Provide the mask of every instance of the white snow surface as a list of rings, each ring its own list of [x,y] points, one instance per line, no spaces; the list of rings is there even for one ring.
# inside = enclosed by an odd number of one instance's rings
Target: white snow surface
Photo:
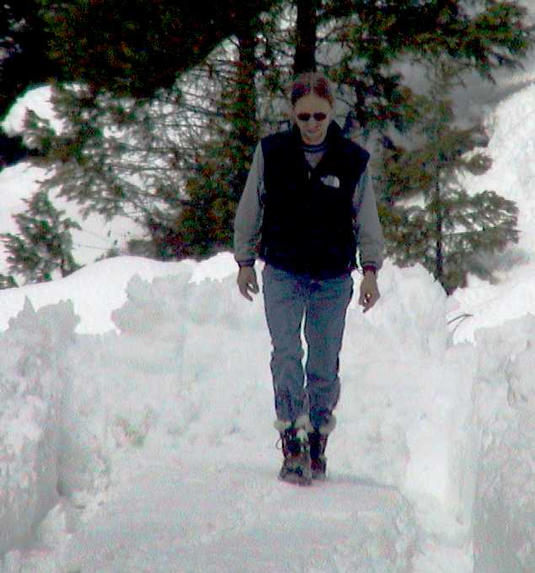
[[[518,202],[522,240],[504,256],[496,285],[473,279],[450,300],[422,267],[399,269],[387,263],[380,275],[381,301],[366,315],[352,302],[341,359],[342,397],[337,411],[338,425],[329,442],[329,480],[303,489],[276,480],[282,454],[277,450],[269,360],[270,346],[260,296],[250,304],[237,293],[232,255],[225,252],[205,262],[160,263],[136,257],[120,257],[91,264],[65,279],[0,292],[0,573],[276,572],[347,573],[511,573],[535,571],[535,482],[533,478],[535,439],[535,333],[533,151],[535,86],[529,85],[498,105],[488,120],[494,166],[485,176],[466,180],[471,190],[491,189]],[[1,173],[2,227],[10,210],[17,210],[19,183],[36,177],[20,164]]]
[[[269,362],[270,347],[260,298],[250,305],[237,293],[232,255],[223,254],[203,264],[183,263],[162,264],[134,258],[120,258],[95,264],[67,278],[47,285],[48,300],[31,288],[20,289],[28,298],[2,335],[1,382],[2,399],[1,432],[3,491],[0,529],[5,571],[409,571],[455,563],[459,572],[471,568],[471,520],[475,481],[473,468],[479,447],[471,426],[475,409],[471,396],[477,356],[472,345],[451,346],[446,321],[447,297],[421,267],[401,271],[387,264],[382,274],[383,299],[375,311],[364,316],[355,305],[350,308],[343,356],[344,392],[338,412],[339,423],[330,443],[330,480],[306,489],[277,481],[281,455],[276,449]],[[97,331],[94,315],[90,334],[81,330],[85,316],[100,307],[103,328]],[[11,309],[14,290],[0,295]],[[125,302],[117,295],[126,288]],[[124,275],[132,277],[125,287]]]

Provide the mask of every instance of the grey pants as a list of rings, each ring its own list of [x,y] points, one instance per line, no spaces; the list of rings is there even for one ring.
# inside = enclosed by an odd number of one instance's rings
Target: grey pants
[[[273,345],[271,365],[275,398],[275,408],[278,420],[292,423],[304,414],[308,415],[314,428],[318,429],[328,422],[340,396],[339,359],[345,323],[346,310],[353,294],[353,280],[350,275],[324,280],[315,280],[306,276],[294,274],[266,265],[263,271],[263,289],[266,318]],[[306,364],[303,369],[303,358],[304,354],[301,335],[304,320],[303,330],[307,348]]]

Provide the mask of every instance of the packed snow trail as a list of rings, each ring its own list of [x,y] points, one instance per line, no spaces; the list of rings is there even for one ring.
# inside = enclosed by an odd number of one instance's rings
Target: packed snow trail
[[[293,486],[276,480],[278,458],[273,451],[252,456],[242,445],[240,454],[229,460],[228,449],[236,446],[228,444],[207,452],[179,450],[147,461],[146,453],[133,453],[125,463],[130,466],[125,473],[130,483],[122,484],[100,509],[73,536],[65,549],[64,571],[79,571],[85,573],[146,573],[303,572],[407,572],[415,544],[415,531],[409,507],[397,490],[367,483],[354,476],[334,474],[328,481],[308,487]]]

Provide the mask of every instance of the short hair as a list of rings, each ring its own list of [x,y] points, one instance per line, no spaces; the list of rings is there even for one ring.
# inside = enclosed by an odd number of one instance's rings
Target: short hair
[[[332,108],[334,106],[335,100],[332,87],[328,79],[322,74],[318,72],[305,72],[296,77],[292,84],[290,92],[290,99],[292,106],[295,106],[298,100],[307,95],[312,94],[328,101]]]

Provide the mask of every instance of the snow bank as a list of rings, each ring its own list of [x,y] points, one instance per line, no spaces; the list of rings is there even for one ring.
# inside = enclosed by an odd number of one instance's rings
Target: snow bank
[[[470,345],[451,346],[446,321],[448,305],[444,291],[421,266],[401,270],[387,264],[381,274],[382,297],[377,308],[364,316],[355,305],[349,312],[347,333],[343,353],[343,393],[339,410],[340,428],[333,442],[341,441],[338,454],[348,471],[366,476],[375,481],[397,486],[420,511],[426,529],[454,543],[465,543],[469,536],[471,523],[471,503],[474,488],[473,469],[477,452],[471,425],[473,412],[471,393],[476,364],[474,349]]]
[[[535,349],[533,343],[535,336],[535,317],[529,315],[496,328],[484,330],[478,333],[477,340],[480,349],[478,374],[475,388],[476,424],[481,433],[480,461],[477,470],[477,490],[475,498],[474,539],[476,573],[500,573],[504,571],[535,571],[535,483],[533,479],[535,442]]]
[[[115,328],[101,334],[75,334],[76,321],[68,302],[34,312],[27,306],[3,335],[7,341],[17,333],[26,342],[19,354],[45,354],[49,367],[27,372],[12,387],[19,397],[21,388],[33,383],[30,403],[35,408],[33,395],[37,394],[39,408],[28,413],[30,426],[39,428],[28,439],[28,455],[18,457],[19,467],[10,471],[13,476],[33,475],[33,481],[14,480],[26,484],[28,496],[45,509],[38,513],[22,501],[21,492],[14,492],[5,519],[25,532],[52,506],[59,493],[80,507],[106,488],[118,457],[125,448],[176,448],[179,442],[205,448],[237,441],[245,447],[270,449],[277,461],[269,364],[270,345],[260,298],[250,305],[239,296],[234,275],[225,277],[229,257],[220,256],[213,268],[221,280],[203,278],[211,273],[190,262],[171,265],[172,276],[157,276],[162,270],[161,264],[129,258],[95,265],[47,287],[49,300],[70,292],[76,307],[88,318],[92,307],[106,325],[110,315]],[[343,393],[339,410],[339,424],[331,443],[331,471],[355,476],[398,488],[416,506],[420,527],[457,545],[465,543],[470,521],[472,486],[470,469],[476,456],[468,426],[472,412],[470,393],[474,362],[468,348],[450,348],[445,318],[446,300],[441,290],[422,268],[401,270],[387,265],[382,275],[383,298],[375,311],[364,315],[354,304],[350,309],[342,361]],[[9,420],[30,400],[19,398],[5,410]],[[119,295],[129,269],[131,275],[126,294]],[[51,475],[36,477],[35,466],[46,468]],[[18,541],[12,536],[4,541],[4,550]],[[144,280],[134,273],[135,268],[154,279]],[[60,335],[44,334],[42,323]],[[45,436],[44,428],[56,428],[53,435]],[[40,448],[50,456],[43,464]],[[111,276],[101,270],[113,268]],[[33,286],[23,290],[33,294]]]
[[[131,478],[117,475],[118,460],[132,449],[163,453],[189,448],[230,453],[251,449],[269,452],[276,465],[268,339],[260,296],[250,305],[238,295],[231,258],[228,254],[201,265],[190,262],[167,265],[129,258],[92,265],[64,280],[47,285],[47,300],[73,299],[34,311],[29,302],[3,333],[2,378],[2,474],[6,483],[1,515],[2,551],[20,544],[59,499],[87,512],[114,481]],[[343,389],[338,413],[339,424],[330,441],[330,469],[334,476],[351,476],[400,491],[412,505],[420,550],[414,560],[420,571],[441,570],[428,556],[439,545],[458,571],[469,571],[472,531],[476,533],[478,562],[484,572],[506,531],[510,562],[533,563],[531,514],[535,497],[530,484],[530,451],[534,444],[532,401],[535,391],[529,374],[534,367],[535,353],[529,342],[535,334],[533,318],[479,334],[475,343],[453,344],[446,320],[449,304],[442,290],[422,267],[399,269],[387,264],[381,275],[382,298],[373,312],[363,314],[354,301],[349,310],[341,368]],[[100,333],[80,333],[74,308],[91,324],[91,308],[100,318]],[[415,550],[407,532],[404,552],[395,558],[400,571]],[[0,293],[0,302],[9,301],[13,292]],[[64,514],[63,536],[71,531]],[[20,290],[34,295],[33,286]]]
[[[456,341],[474,340],[474,334],[478,329],[492,327],[510,319],[523,317],[526,313],[535,312],[535,290],[533,286],[535,275],[533,256],[535,248],[535,202],[532,197],[535,183],[535,165],[533,158],[535,147],[535,83],[501,102],[487,121],[487,128],[491,137],[488,149],[483,150],[492,158],[493,164],[487,172],[479,176],[466,177],[464,182],[467,188],[474,193],[492,189],[503,196],[516,202],[519,209],[519,222],[520,237],[518,245],[512,247],[501,256],[496,283],[492,284],[470,276],[468,286],[455,292],[454,297],[462,311],[471,316],[460,324],[455,337]]]
[[[73,332],[77,321],[69,303],[65,303],[43,309],[36,313],[28,302],[16,319],[11,321],[9,330],[0,336],[2,351],[0,355],[0,478],[1,482],[0,511],[0,553],[26,540],[32,529],[58,501],[57,483],[59,479],[58,450],[61,435],[64,430],[62,423],[62,397],[70,376],[65,358],[74,340]]]
[[[95,334],[117,329],[110,312],[121,307],[127,300],[126,288],[132,276],[136,275],[149,281],[156,277],[173,275],[178,272],[179,267],[192,269],[191,282],[199,282],[208,277],[216,279],[225,277],[233,273],[235,264],[230,253],[222,253],[205,262],[184,261],[180,263],[163,263],[139,257],[120,257],[107,259],[86,267],[67,277],[53,282],[28,285],[23,288],[6,289],[0,292],[2,303],[0,307],[0,331],[7,329],[10,318],[16,315],[22,308],[26,298],[37,308],[66,300],[72,301],[76,315],[80,317],[77,332],[83,334]]]

